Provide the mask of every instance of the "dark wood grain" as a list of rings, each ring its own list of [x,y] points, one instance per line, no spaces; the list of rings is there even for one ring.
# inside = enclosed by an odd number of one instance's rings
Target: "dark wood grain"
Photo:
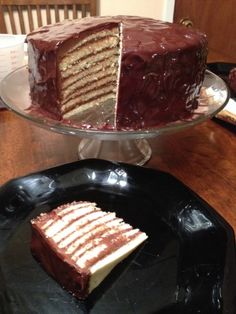
[[[150,140],[153,151],[152,158],[145,166],[166,171],[178,178],[212,206],[231,224],[236,232],[236,135],[236,127],[231,126],[217,122],[214,120],[210,120],[199,125],[183,131],[176,133],[158,137]],[[1,158],[0,159],[0,184],[16,177],[47,168],[77,160],[77,147],[80,139],[75,136],[66,136],[42,129],[6,110],[0,110],[0,132],[1,136],[0,145]]]
[[[60,164],[77,160],[77,146],[79,142],[78,138],[70,136],[65,136],[48,131],[37,127],[25,120],[19,118],[14,114],[3,109],[0,113],[0,136],[1,134],[0,147],[1,156],[0,161],[0,184],[1,184],[10,179],[27,174],[27,173],[36,171],[51,167]]]
[[[236,128],[232,127],[230,128],[217,122],[210,120],[190,129],[163,137],[152,141],[153,147],[153,157],[148,166],[161,169],[170,173],[183,182],[212,206],[233,226],[236,232],[236,157]]]
[[[175,0],[174,22],[180,22],[184,18],[192,21],[194,27],[199,29],[208,35],[209,45],[209,58],[215,62],[220,61],[236,63],[236,53],[235,55],[236,47],[236,0],[229,0],[225,1],[219,0]]]

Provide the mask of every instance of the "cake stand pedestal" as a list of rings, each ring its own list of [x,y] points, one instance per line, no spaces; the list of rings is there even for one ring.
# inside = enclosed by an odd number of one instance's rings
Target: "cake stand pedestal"
[[[28,110],[31,105],[31,101],[29,93],[28,71],[26,65],[11,73],[3,79],[0,85],[0,94],[3,101],[8,108],[20,116],[31,121],[43,128],[59,133],[76,136],[82,139],[78,147],[78,154],[80,159],[93,158],[97,158],[123,162],[139,165],[143,165],[150,159],[152,151],[148,142],[147,138],[155,137],[164,134],[177,131],[189,127],[193,126],[210,118],[217,114],[227,104],[229,97],[228,89],[225,83],[221,78],[209,71],[206,71],[204,80],[200,95],[198,99],[198,107],[193,113],[190,119],[182,121],[177,121],[163,126],[150,129],[136,130],[123,130],[119,131],[115,130],[89,129],[77,127],[81,121],[78,121],[77,126],[55,120],[39,113]]]
[[[81,140],[81,141],[78,147],[78,154],[80,159],[94,158],[110,160],[116,160],[116,161],[139,165],[144,165],[151,157],[152,151],[150,145],[146,139],[121,140],[104,140],[85,138]]]

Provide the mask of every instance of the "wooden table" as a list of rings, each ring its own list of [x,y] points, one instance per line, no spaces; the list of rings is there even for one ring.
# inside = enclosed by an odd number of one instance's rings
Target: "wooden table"
[[[221,214],[233,227],[236,232],[236,127],[220,123],[214,120],[209,120],[201,124],[186,130],[180,132],[159,137],[149,140],[153,150],[152,159],[144,166],[166,171],[173,175],[183,182],[198,194]],[[16,177],[47,168],[77,160],[77,146],[79,142],[79,138],[72,136],[67,136],[55,133],[42,129],[10,112],[6,110],[0,110],[0,150],[1,154],[0,163],[0,184]]]

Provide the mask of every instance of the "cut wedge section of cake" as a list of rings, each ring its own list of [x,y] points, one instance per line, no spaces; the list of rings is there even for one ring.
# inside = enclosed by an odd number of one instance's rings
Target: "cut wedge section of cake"
[[[97,207],[95,203],[87,202],[72,202],[72,203],[60,206],[48,213],[43,213],[31,221],[32,227],[32,235],[31,250],[33,255],[42,265],[49,274],[53,277],[67,290],[78,298],[83,299],[97,287],[116,265],[126,257],[138,246],[147,239],[147,235],[138,229],[133,229],[132,226],[124,222],[122,218],[117,218],[115,212],[106,212]]]
[[[85,114],[89,115],[89,111],[94,109],[94,104],[101,106],[107,101],[109,106],[113,106],[114,112],[117,85],[118,63],[120,51],[119,26],[95,33],[86,37],[82,40],[72,44],[68,43],[62,50],[58,58],[59,62],[58,67],[59,77],[61,89],[61,111],[64,119],[74,118],[78,115]]]

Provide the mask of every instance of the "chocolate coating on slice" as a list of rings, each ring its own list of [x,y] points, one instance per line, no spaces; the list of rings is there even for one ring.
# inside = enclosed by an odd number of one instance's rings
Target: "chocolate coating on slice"
[[[55,249],[55,245],[52,241],[45,239],[36,226],[33,227],[32,230],[31,251],[33,255],[40,263],[49,274],[58,281],[62,287],[67,289],[67,291],[71,293],[78,298],[83,299],[88,295],[88,284],[90,276],[90,272],[88,271],[78,272],[78,267],[73,266],[73,264],[69,263],[62,259],[59,253]]]

